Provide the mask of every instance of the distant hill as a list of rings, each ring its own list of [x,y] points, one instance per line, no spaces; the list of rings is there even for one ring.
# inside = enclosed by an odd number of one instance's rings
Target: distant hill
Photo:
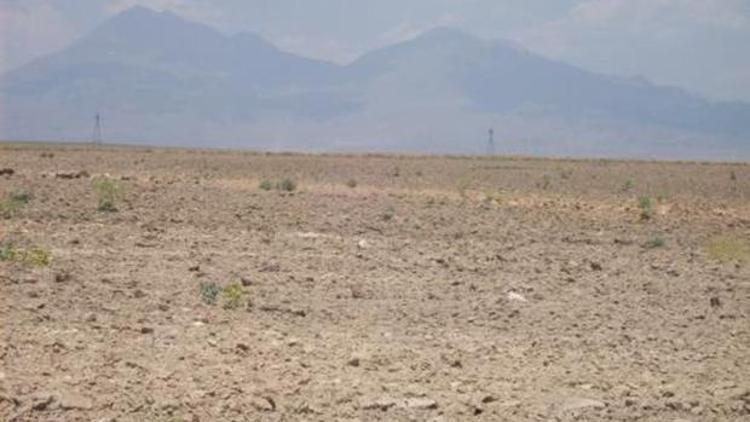
[[[655,86],[644,80],[609,77],[540,57],[507,42],[482,40],[452,29],[438,28],[409,41],[374,51],[345,66],[304,58],[281,51],[255,34],[224,35],[209,27],[186,21],[171,13],[136,7],[117,15],[64,50],[7,73],[0,78],[0,137],[11,139],[84,140],[90,135],[94,113],[103,114],[105,138],[112,141],[175,145],[314,150],[383,151],[482,153],[488,127],[495,127],[499,152],[563,155],[624,156],[682,158],[750,159],[750,105],[743,103],[715,103],[676,88]]]

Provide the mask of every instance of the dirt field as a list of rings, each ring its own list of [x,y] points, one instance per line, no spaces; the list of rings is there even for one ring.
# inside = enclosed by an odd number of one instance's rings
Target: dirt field
[[[238,152],[5,145],[0,150],[0,181],[0,324],[0,421],[601,421],[750,421],[750,165],[425,157],[264,155]],[[297,183],[293,193],[275,187],[286,177]]]

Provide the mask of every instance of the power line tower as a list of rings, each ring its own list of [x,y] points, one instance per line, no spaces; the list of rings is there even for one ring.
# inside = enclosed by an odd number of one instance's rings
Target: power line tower
[[[92,137],[92,143],[96,146],[101,145],[103,141],[102,134],[101,116],[100,113],[96,113],[94,120],[95,119]]]
[[[489,137],[488,138],[487,151],[487,155],[490,156],[494,156],[495,154],[494,128],[490,128],[488,132]]]

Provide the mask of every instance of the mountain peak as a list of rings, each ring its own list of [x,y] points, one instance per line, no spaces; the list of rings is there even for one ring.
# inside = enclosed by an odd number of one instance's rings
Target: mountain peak
[[[178,15],[170,11],[159,11],[142,6],[133,6],[113,16],[108,23],[118,26],[127,27],[141,27],[157,25],[164,25],[180,23],[190,23]]]

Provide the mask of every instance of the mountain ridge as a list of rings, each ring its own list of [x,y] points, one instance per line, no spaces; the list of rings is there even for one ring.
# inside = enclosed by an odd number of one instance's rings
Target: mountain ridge
[[[735,154],[746,149],[750,131],[750,103],[710,101],[676,87],[661,87],[644,79],[622,78],[599,74],[540,56],[503,40],[484,40],[452,28],[435,28],[412,39],[369,52],[345,66],[302,57],[281,50],[255,33],[225,34],[203,24],[190,22],[171,12],[156,12],[140,6],[118,14],[63,50],[0,76],[0,100],[7,110],[0,124],[0,136],[21,139],[62,139],[86,137],[92,114],[102,112],[110,123],[107,133],[113,141],[140,140],[155,143],[169,143],[172,138],[195,145],[240,146],[255,148],[327,149],[350,148],[369,150],[384,149],[467,153],[480,151],[487,128],[499,125],[498,136],[528,140],[517,145],[522,151],[507,150],[502,152],[568,152],[580,156],[609,146],[613,157],[633,149],[619,144],[626,142],[640,146],[644,155],[663,150],[680,158],[687,149],[694,154]],[[39,126],[38,115],[48,115],[48,126]]]

